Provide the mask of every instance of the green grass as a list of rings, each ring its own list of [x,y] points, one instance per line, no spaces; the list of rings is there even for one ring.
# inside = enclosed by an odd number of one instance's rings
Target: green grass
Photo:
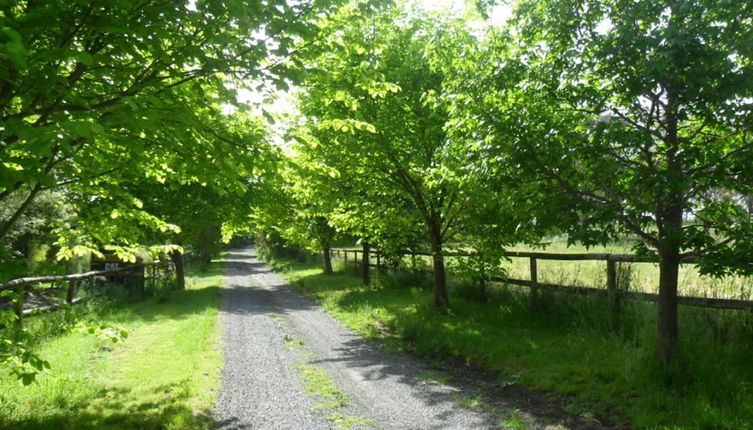
[[[477,394],[476,396],[465,398],[460,401],[459,405],[464,408],[471,409],[488,408],[488,405],[485,403],[481,394]]]
[[[347,405],[348,401],[343,391],[335,384],[333,379],[322,368],[308,364],[304,362],[299,362],[295,367],[304,382],[304,387],[308,394],[317,400],[312,409],[317,410],[336,409]]]
[[[222,356],[219,345],[218,307],[223,276],[221,264],[215,263],[205,272],[189,271],[186,291],[176,291],[160,297],[133,303],[119,304],[90,309],[87,317],[128,330],[129,336],[124,342],[115,344],[80,331],[51,335],[39,342],[36,348],[52,365],[50,373],[38,375],[38,382],[26,388],[10,376],[0,371],[0,428],[27,429],[78,429],[85,428],[108,429],[185,429],[208,428],[211,424],[210,416],[217,393]],[[30,323],[42,326],[45,315]]]
[[[444,385],[448,383],[452,380],[452,376],[444,372],[438,371],[428,371],[418,375],[418,379],[424,382],[434,382],[439,384]]]
[[[284,270],[280,273],[302,291],[319,301],[328,312],[365,337],[379,339],[393,349],[409,349],[422,356],[432,358],[450,355],[499,372],[501,387],[519,384],[532,389],[557,393],[569,413],[588,419],[608,418],[640,428],[694,428],[749,429],[753,420],[753,368],[749,364],[753,351],[753,318],[749,313],[687,308],[681,307],[680,320],[682,362],[674,369],[659,369],[654,363],[655,305],[628,301],[621,306],[620,317],[616,319],[603,299],[547,293],[534,301],[520,289],[494,288],[490,302],[482,303],[464,299],[468,285],[454,285],[451,311],[444,315],[433,310],[431,294],[417,276],[383,277],[373,287],[363,287],[357,277],[342,273],[325,276],[318,267],[287,261],[276,265]],[[512,416],[507,427],[519,428]]]
[[[526,430],[531,428],[527,421],[524,418],[520,411],[516,409],[513,409],[505,415],[499,423],[499,427],[502,428],[514,430]]]

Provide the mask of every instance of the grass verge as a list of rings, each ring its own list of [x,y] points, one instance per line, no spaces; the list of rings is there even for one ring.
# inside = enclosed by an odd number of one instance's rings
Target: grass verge
[[[39,341],[37,349],[53,366],[49,373],[39,375],[37,383],[25,388],[14,378],[0,370],[0,428],[27,429],[79,429],[83,428],[114,429],[187,429],[207,428],[211,426],[211,413],[217,393],[222,356],[219,346],[220,328],[218,322],[220,294],[223,278],[221,263],[213,263],[205,272],[189,270],[186,289],[135,303],[118,304],[101,307],[92,306],[88,311],[87,318],[129,330],[129,336],[124,342],[115,344],[80,331],[58,333]],[[49,318],[61,318],[59,314]]]
[[[753,349],[751,316],[744,313],[682,308],[680,318],[683,362],[672,370],[658,369],[654,363],[655,306],[633,302],[623,304],[616,320],[602,299],[546,294],[533,301],[525,292],[509,288],[496,288],[491,300],[485,303],[469,300],[463,286],[455,286],[451,313],[436,313],[431,306],[432,296],[421,281],[410,277],[383,279],[371,287],[363,287],[357,277],[342,273],[326,276],[317,266],[280,260],[274,265],[294,286],[320,302],[327,311],[363,336],[379,339],[394,349],[409,349],[430,360],[445,356],[460,357],[467,363],[489,368],[499,373],[501,387],[518,384],[530,389],[557,392],[567,413],[592,420],[610,416],[620,423],[638,428],[684,429],[688,428],[753,429],[753,369],[748,365]],[[510,416],[504,426],[516,428],[520,417]]]
[[[304,386],[307,395],[316,402],[310,407],[312,411],[326,414],[325,419],[330,422],[334,429],[341,430],[368,429],[373,427],[370,420],[348,414],[345,409],[348,405],[349,401],[347,396],[325,369],[310,363],[316,356],[306,348],[303,340],[296,338],[287,332],[282,335],[287,345],[299,357],[294,366]],[[284,330],[287,320],[275,314],[270,315]]]

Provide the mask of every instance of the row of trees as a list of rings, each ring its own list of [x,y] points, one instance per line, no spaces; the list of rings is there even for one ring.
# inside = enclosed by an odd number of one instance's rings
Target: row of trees
[[[217,239],[221,226],[241,228],[257,186],[275,157],[267,142],[267,126],[237,100],[236,90],[253,82],[284,86],[297,75],[292,66],[298,44],[312,39],[325,30],[316,23],[336,9],[337,1],[298,1],[274,0],[263,4],[249,0],[205,1],[120,0],[116,1],[19,1],[0,4],[0,235],[1,253],[0,282],[24,273],[30,236],[53,243],[59,259],[67,259],[106,247],[125,257],[145,245],[191,245]],[[52,195],[65,210],[45,210]]]
[[[187,245],[207,259],[222,236],[247,227],[248,214],[265,185],[263,178],[278,156],[268,142],[269,129],[262,119],[237,99],[237,89],[254,84],[285,87],[301,73],[294,67],[304,49],[300,46],[329,30],[319,24],[338,9],[339,0],[273,0],[262,2],[247,0],[72,0],[26,0],[0,2],[0,284],[22,275],[83,269],[65,263],[39,267],[29,264],[35,247],[50,248],[49,259],[67,261],[105,250],[127,259],[146,249],[174,253]],[[16,293],[0,290],[0,367],[16,372],[26,384],[46,364],[29,348],[30,333],[13,330],[15,315],[5,304]]]
[[[702,270],[719,274],[753,272],[750,204],[753,193],[753,144],[750,137],[753,105],[753,5],[731,1],[657,0],[636,3],[613,0],[518,1],[506,26],[479,25],[479,15],[466,20],[428,14],[382,1],[200,1],[126,0],[108,1],[7,1],[0,10],[0,282],[29,271],[22,258],[33,239],[53,241],[58,258],[67,259],[106,247],[125,256],[146,245],[212,243],[221,235],[254,226],[312,248],[328,249],[338,231],[359,237],[366,248],[375,244],[384,250],[425,245],[433,252],[435,303],[440,309],[449,306],[444,256],[450,243],[477,249],[476,268],[496,269],[503,246],[520,241],[536,242],[555,230],[586,244],[603,243],[628,234],[642,239],[638,251],[655,256],[661,267],[658,358],[671,362],[677,347],[677,272],[683,256],[703,256]],[[289,131],[290,155],[268,145],[268,126],[237,101],[236,89],[251,82],[282,87],[297,83],[300,115]]]
[[[277,226],[279,232],[293,241],[326,250],[336,230],[389,250],[418,240],[429,245],[433,256],[435,301],[438,308],[449,306],[444,258],[449,242],[477,250],[477,267],[498,268],[501,248],[516,241],[537,242],[553,232],[566,232],[570,240],[590,245],[604,243],[629,235],[640,239],[636,251],[654,257],[660,266],[657,358],[666,365],[677,357],[677,293],[679,264],[684,257],[702,257],[701,270],[711,274],[753,273],[753,224],[745,204],[753,193],[753,27],[751,3],[657,0],[638,2],[578,0],[520,1],[515,4],[512,17],[504,26],[480,26],[461,20],[388,5],[369,7],[353,3],[332,18],[348,24],[316,42],[321,48],[304,60],[305,75],[299,90],[300,117],[289,133],[295,144],[277,177],[279,198],[256,211],[260,228]]]

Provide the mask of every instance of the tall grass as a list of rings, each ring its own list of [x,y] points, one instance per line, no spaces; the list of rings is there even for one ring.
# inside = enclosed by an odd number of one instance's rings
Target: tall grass
[[[753,277],[729,276],[718,278],[706,275],[701,275],[696,266],[692,264],[683,264],[680,268],[678,288],[680,295],[688,296],[745,300],[753,300]],[[537,260],[538,282],[574,286],[606,288],[607,283],[607,267],[605,261],[575,261]],[[628,254],[633,253],[634,241],[625,240],[604,246],[587,247],[577,244],[569,245],[564,237],[554,237],[542,247],[518,245],[512,247],[507,251],[525,251],[557,253],[609,253]],[[629,279],[622,285],[631,291],[658,293],[659,277],[658,263],[622,263],[623,268],[630,271]],[[513,257],[502,263],[502,267],[510,278],[526,280],[530,277],[529,258]],[[431,265],[430,256],[403,256],[395,259],[401,267],[415,270],[430,269]],[[448,266],[452,266],[455,257],[447,256]]]
[[[729,276],[718,278],[701,274],[694,264],[683,264],[680,268],[679,283],[678,287],[680,295],[701,297],[749,300],[753,297],[753,277]],[[570,261],[538,260],[539,282],[596,287],[606,287],[606,261]],[[615,243],[606,246],[586,247],[578,244],[568,245],[564,237],[554,237],[542,248],[519,245],[512,248],[511,251],[542,251],[554,253],[633,253],[634,242],[629,240]],[[624,263],[632,270],[629,290],[652,293],[658,293],[659,273],[658,265],[653,263]],[[511,278],[528,279],[529,273],[528,259],[523,258],[513,258],[503,265]]]

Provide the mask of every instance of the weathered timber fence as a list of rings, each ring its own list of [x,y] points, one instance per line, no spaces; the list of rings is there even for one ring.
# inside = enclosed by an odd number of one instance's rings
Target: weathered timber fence
[[[530,279],[519,279],[499,277],[490,277],[490,281],[516,285],[543,290],[557,291],[576,294],[606,296],[614,300],[625,299],[635,300],[658,301],[658,294],[622,290],[618,288],[617,275],[617,263],[657,263],[653,260],[643,259],[631,254],[587,253],[556,253],[534,252],[505,252],[505,256],[511,258],[529,258]],[[606,261],[606,267],[607,289],[601,288],[543,283],[538,282],[538,260],[577,261]],[[739,310],[753,310],[753,301],[686,296],[678,296],[678,303],[683,305],[708,308]],[[344,261],[348,263],[348,254],[352,253],[353,262],[358,262],[358,254],[364,252],[360,249],[344,248],[332,248],[333,255],[344,256]],[[397,254],[403,256],[432,256],[431,252],[407,251]],[[377,263],[368,266],[381,268],[381,250],[371,250],[371,254],[375,254]],[[473,257],[471,253],[444,253],[445,257]],[[698,260],[691,258],[684,258],[682,264],[695,264]]]
[[[144,268],[149,270],[150,274],[147,278],[151,283],[153,288],[158,277],[164,278],[170,277],[177,272],[172,266],[176,262],[168,260],[158,260],[148,263],[133,264],[123,267],[65,275],[55,275],[17,278],[4,284],[0,284],[0,291],[15,290],[15,297],[11,302],[17,325],[22,325],[24,317],[34,314],[58,309],[64,305],[72,305],[80,302],[81,298],[75,298],[76,293],[83,281],[92,280],[96,277],[107,277],[117,273],[131,271]],[[25,304],[27,296],[34,291],[34,286],[50,283],[51,288],[41,289],[37,291],[46,291],[55,290],[55,283],[65,283],[65,303],[57,303],[25,310]]]

